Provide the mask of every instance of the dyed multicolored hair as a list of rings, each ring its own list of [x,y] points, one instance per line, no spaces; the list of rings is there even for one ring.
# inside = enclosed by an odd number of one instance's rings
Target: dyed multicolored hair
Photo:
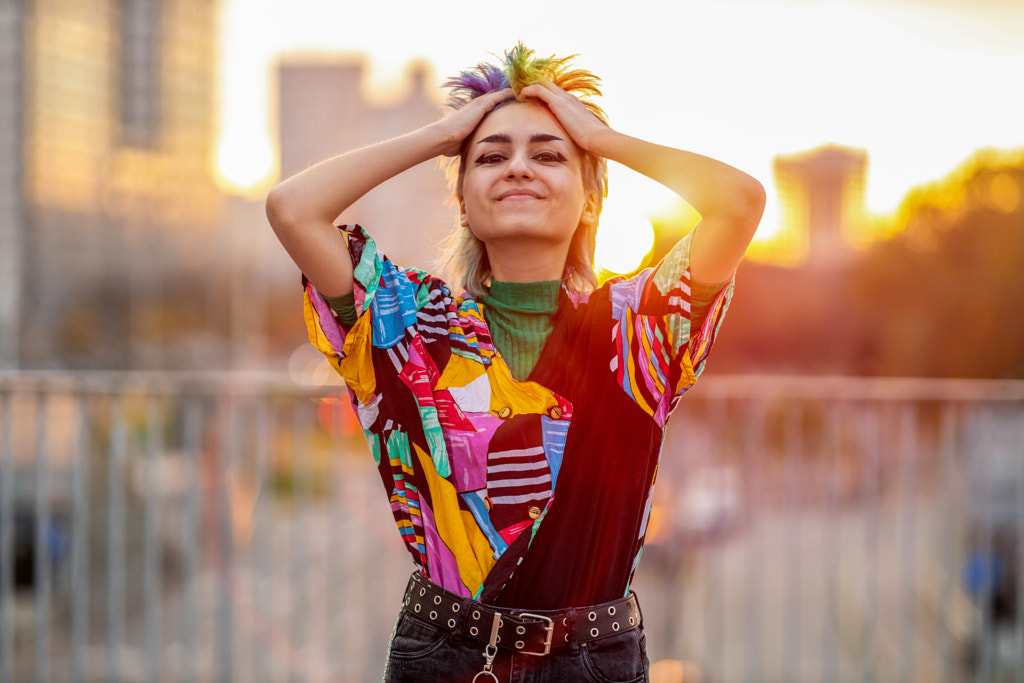
[[[561,58],[553,56],[543,58],[534,56],[534,51],[525,47],[521,42],[506,53],[500,64],[481,63],[446,81],[442,87],[450,89],[448,106],[454,109],[460,108],[475,98],[494,91],[511,88],[518,99],[523,88],[549,80],[562,89],[577,96],[585,106],[601,120],[607,123],[607,118],[603,109],[588,98],[601,96],[600,79],[589,71],[571,67],[571,62],[577,55]]]
[[[510,87],[518,99],[523,88],[548,80],[565,91],[577,96],[586,108],[607,126],[607,117],[602,108],[589,98],[601,96],[599,78],[588,71],[572,67],[571,62],[575,57],[536,57],[534,52],[520,42],[509,51],[499,63],[480,63],[445,82],[442,86],[449,89],[448,106],[457,110],[477,97]],[[460,225],[450,237],[441,255],[441,262],[451,284],[458,282],[471,294],[477,297],[487,292],[491,274],[484,244],[468,228]],[[573,237],[565,265],[564,282],[571,291],[585,293],[597,287],[597,276],[594,270],[597,221],[588,229],[579,229]],[[598,216],[607,192],[607,164],[605,159],[584,152],[582,172],[584,189],[595,197]],[[461,200],[466,166],[466,153],[472,134],[464,141],[460,155],[454,158],[448,170],[454,200]]]

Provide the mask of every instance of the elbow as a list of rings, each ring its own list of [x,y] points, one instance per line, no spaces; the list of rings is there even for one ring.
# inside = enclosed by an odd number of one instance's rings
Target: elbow
[[[281,186],[277,184],[268,194],[265,203],[265,210],[267,218],[272,228],[277,232],[284,219],[286,202],[282,196]]]
[[[764,211],[766,203],[766,191],[764,185],[755,178],[748,176],[740,192],[741,200],[739,202],[743,208],[743,213],[754,220],[755,223],[759,222]]]
[[[265,204],[265,212],[270,225],[276,234],[280,235],[293,229],[300,220],[297,215],[297,203],[294,199],[286,184],[282,183],[271,189],[267,196]]]
[[[752,236],[761,222],[767,199],[765,187],[761,182],[751,176],[747,176],[737,189],[735,199],[731,204],[732,220],[735,224],[744,226]]]

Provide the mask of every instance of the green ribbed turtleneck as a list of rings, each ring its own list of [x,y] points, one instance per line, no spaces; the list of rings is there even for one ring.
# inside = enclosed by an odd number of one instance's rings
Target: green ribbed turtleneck
[[[513,377],[519,380],[525,380],[532,371],[552,330],[554,316],[557,311],[561,280],[525,283],[513,283],[492,281],[489,294],[479,297],[494,344],[509,367]]]

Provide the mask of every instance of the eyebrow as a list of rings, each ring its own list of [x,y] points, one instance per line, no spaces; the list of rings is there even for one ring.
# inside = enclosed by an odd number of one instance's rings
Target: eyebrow
[[[490,143],[500,143],[511,144],[512,140],[508,134],[502,133],[495,133],[479,140],[477,144]],[[564,142],[564,139],[556,135],[544,133],[540,133],[530,136],[530,143],[548,142],[557,141]]]

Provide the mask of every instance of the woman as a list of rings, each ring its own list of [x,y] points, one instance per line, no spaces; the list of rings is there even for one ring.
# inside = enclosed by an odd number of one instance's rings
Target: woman
[[[454,111],[437,122],[400,137],[328,159],[275,187],[266,201],[270,223],[306,278],[306,318],[311,339],[347,382],[404,542],[416,565],[391,642],[385,681],[647,680],[647,662],[639,608],[628,586],[641,552],[665,422],[683,392],[697,380],[732,293],[732,276],[762,216],[765,191],[755,179],[714,159],[632,138],[609,127],[591,97],[599,94],[596,78],[555,57],[543,59],[519,44],[499,65],[482,64],[448,82]],[[374,242],[360,226],[333,227],[335,218],[362,195],[394,175],[440,155],[453,157],[460,220],[449,257],[450,285],[421,271],[398,268],[377,252]],[[593,269],[594,244],[609,158],[669,186],[699,211],[703,221],[654,269],[598,287]]]

